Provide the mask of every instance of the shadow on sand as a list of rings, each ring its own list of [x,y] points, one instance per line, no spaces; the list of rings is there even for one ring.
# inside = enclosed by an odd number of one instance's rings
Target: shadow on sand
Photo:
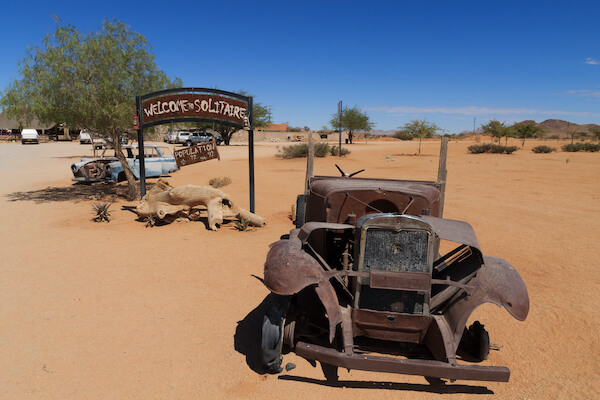
[[[391,382],[365,381],[339,381],[335,382],[291,375],[280,375],[277,379],[333,387],[341,387],[355,389],[372,389],[406,391],[437,393],[442,394],[449,393],[487,394],[495,393],[484,386],[474,386],[459,384],[422,384]],[[234,338],[235,350],[246,356],[246,362],[250,369],[259,374],[267,373],[262,366],[260,346],[261,340],[261,330],[263,318],[269,299],[270,294],[242,320],[238,322]]]
[[[6,195],[9,201],[33,201],[37,203],[69,201],[77,202],[84,201],[96,201],[113,202],[119,199],[127,199],[127,186],[125,182],[120,184],[99,182],[91,184],[79,183],[75,183],[70,186],[64,187],[48,187],[44,189],[29,191],[11,193]],[[147,183],[147,192],[151,189],[154,183]]]

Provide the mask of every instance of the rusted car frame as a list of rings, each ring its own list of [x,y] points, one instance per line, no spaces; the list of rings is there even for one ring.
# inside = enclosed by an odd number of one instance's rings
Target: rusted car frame
[[[282,354],[291,351],[312,362],[320,361],[327,379],[337,379],[337,367],[424,376],[430,378],[493,381],[509,381],[509,368],[459,363],[486,359],[489,351],[489,336],[479,321],[467,328],[467,320],[475,308],[487,302],[503,307],[517,320],[525,320],[529,310],[529,300],[526,287],[518,272],[505,260],[483,255],[472,227],[465,222],[439,218],[440,202],[440,186],[435,182],[323,177],[311,178],[309,194],[298,197],[296,226],[287,237],[272,244],[265,263],[264,283],[273,294],[263,320],[262,351],[263,363],[270,373],[281,371]]]

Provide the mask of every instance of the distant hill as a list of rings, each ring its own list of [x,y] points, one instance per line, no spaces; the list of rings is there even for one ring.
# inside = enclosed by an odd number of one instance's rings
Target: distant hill
[[[588,128],[595,127],[600,128],[600,126],[596,124],[583,124],[581,125],[562,120],[554,119],[549,119],[542,122],[538,123],[532,120],[521,121],[521,123],[527,123],[525,124],[533,123],[537,126],[541,127],[544,131],[544,137],[547,138],[555,137],[562,138],[568,138],[568,131],[582,132],[590,136],[592,136]]]

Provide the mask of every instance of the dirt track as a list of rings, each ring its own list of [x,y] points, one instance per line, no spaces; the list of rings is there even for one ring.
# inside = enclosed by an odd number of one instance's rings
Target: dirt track
[[[343,387],[327,387],[320,369],[291,354],[283,359],[298,367],[275,377],[259,373],[256,348],[259,342],[260,306],[268,292],[259,281],[268,245],[290,230],[289,209],[303,187],[305,160],[278,160],[274,156],[276,145],[256,146],[256,212],[268,220],[267,227],[239,233],[229,223],[216,232],[208,231],[202,222],[177,223],[147,229],[127,207],[136,206],[118,197],[112,207],[114,220],[107,224],[91,223],[91,203],[96,192],[115,191],[114,186],[100,185],[85,187],[71,184],[70,164],[89,150],[75,143],[44,143],[38,146],[0,143],[0,207],[2,255],[0,262],[0,399],[165,399],[228,398],[303,399],[440,398],[423,378],[356,371],[339,371]],[[583,153],[532,154],[533,141],[513,155],[471,155],[465,150],[470,143],[450,142],[445,217],[466,220],[473,226],[485,254],[505,258],[519,270],[529,289],[531,311],[523,324],[492,304],[479,308],[473,318],[482,321],[501,350],[491,352],[487,365],[507,365],[512,371],[510,383],[457,382],[447,386],[445,399],[473,398],[472,394],[494,394],[501,399],[599,399],[600,353],[600,282],[597,259],[600,255],[600,154]],[[342,160],[332,157],[316,160],[315,174],[336,175],[335,162],[348,172],[365,168],[364,177],[436,179],[438,142],[424,142],[422,156],[413,156],[417,143],[371,142],[352,145],[352,154]],[[167,178],[173,186],[188,184],[206,185],[213,176],[229,176],[234,183],[224,189],[242,206],[248,206],[247,146],[220,147],[222,159],[189,166]]]

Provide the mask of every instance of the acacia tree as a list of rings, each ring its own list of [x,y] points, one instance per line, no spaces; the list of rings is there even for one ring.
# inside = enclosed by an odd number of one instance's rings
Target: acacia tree
[[[350,107],[344,106],[342,110],[341,121],[341,125],[342,129],[346,129],[348,132],[348,139],[349,143],[353,143],[353,133],[357,130],[361,130],[370,131],[375,125],[375,123],[371,121],[368,115],[359,108],[356,104],[354,107]],[[330,124],[335,130],[338,126],[338,114],[335,113],[331,115]]]
[[[600,127],[597,126],[593,126],[589,128],[589,130],[591,133],[596,139],[596,140],[600,141]]]
[[[491,135],[492,138],[497,138],[499,144],[502,137],[508,138],[508,127],[502,122],[497,121],[499,120],[491,119],[488,124],[482,124],[481,127],[484,133]]]
[[[399,132],[410,135],[414,138],[419,138],[419,144],[418,153],[420,156],[421,150],[421,142],[422,138],[430,138],[434,136],[437,132],[443,130],[434,123],[431,123],[425,120],[414,120],[399,128],[398,126]]]
[[[268,126],[269,122],[269,112],[268,108],[261,103],[253,103],[253,125],[255,128]],[[216,124],[214,128],[222,137],[224,141],[225,145],[229,145],[232,135],[240,129],[226,125],[220,124]],[[244,90],[238,90],[237,93],[241,95],[248,96],[252,96]]]
[[[133,200],[139,196],[134,176],[122,151],[119,136],[132,126],[132,116],[135,112],[135,96],[167,88],[182,86],[180,79],[171,80],[156,66],[150,45],[145,38],[123,23],[116,20],[104,20],[101,30],[83,35],[73,26],[56,19],[57,27],[54,33],[45,36],[42,46],[28,48],[25,58],[20,64],[22,79],[11,82],[0,103],[10,117],[23,121],[29,121],[34,117],[45,123],[57,122],[64,123],[69,127],[86,128],[101,135],[114,147],[116,156],[123,166],[128,183],[128,200]]]
[[[522,139],[522,148],[524,147],[525,139],[535,137],[542,134],[544,131],[541,127],[537,126],[533,123],[515,123],[510,129],[514,134],[518,138]]]

